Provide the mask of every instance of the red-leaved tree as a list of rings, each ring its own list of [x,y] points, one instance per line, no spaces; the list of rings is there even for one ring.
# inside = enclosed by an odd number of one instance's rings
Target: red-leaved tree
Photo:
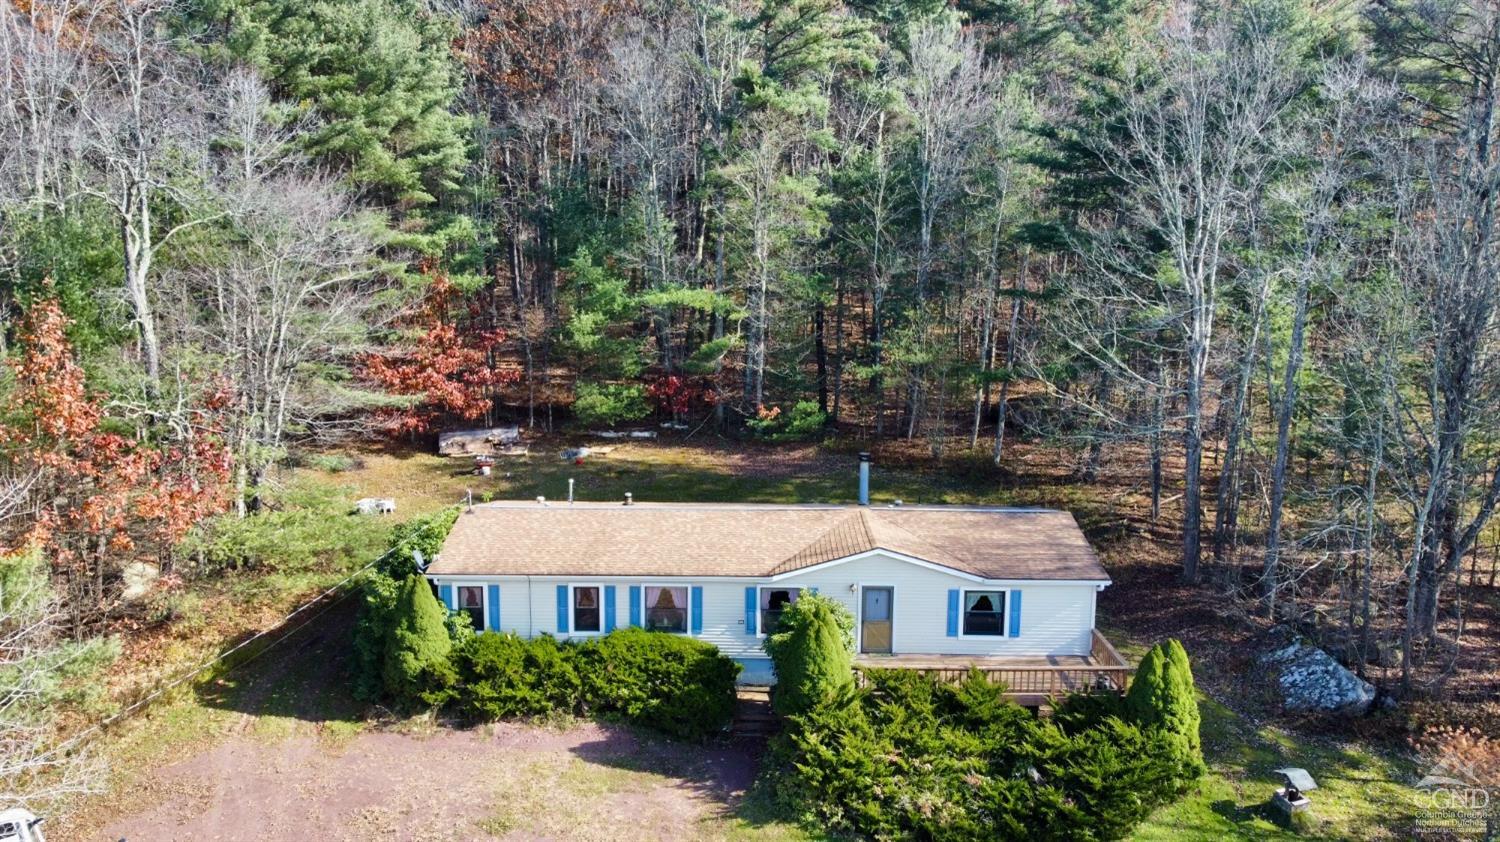
[[[20,480],[27,493],[17,515],[0,523],[0,555],[40,549],[65,584],[66,607],[76,630],[107,615],[118,588],[121,570],[134,561],[169,564],[172,550],[198,521],[225,508],[230,465],[220,423],[226,397],[220,390],[158,431],[169,440],[154,447],[106,428],[103,407],[86,389],[84,375],[65,336],[68,321],[55,300],[45,299],[29,307],[17,334],[23,353],[8,361],[16,382],[0,419],[0,470]]]
[[[647,391],[648,395],[655,403],[660,411],[670,414],[674,422],[678,422],[690,412],[696,402],[710,407],[714,402],[716,395],[712,388],[697,384],[682,375],[670,374],[656,378],[648,384]]]
[[[516,379],[516,372],[496,368],[494,355],[504,338],[504,331],[484,328],[480,312],[445,275],[430,272],[431,280],[421,307],[404,323],[414,334],[403,347],[365,358],[365,375],[389,393],[414,398],[408,406],[378,412],[380,420],[391,434],[419,434],[436,430],[447,417],[473,421],[484,417],[491,407],[494,388]]]

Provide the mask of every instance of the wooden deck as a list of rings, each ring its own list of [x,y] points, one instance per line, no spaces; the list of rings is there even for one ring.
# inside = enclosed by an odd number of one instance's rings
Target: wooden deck
[[[855,658],[855,669],[901,669],[922,671],[943,681],[957,682],[966,677],[971,669],[977,669],[992,681],[1005,683],[1008,695],[1024,706],[1039,706],[1055,696],[1084,691],[1122,693],[1126,690],[1134,669],[1096,629],[1093,633],[1093,647],[1089,656],[1003,657],[901,654],[895,655],[860,655]]]

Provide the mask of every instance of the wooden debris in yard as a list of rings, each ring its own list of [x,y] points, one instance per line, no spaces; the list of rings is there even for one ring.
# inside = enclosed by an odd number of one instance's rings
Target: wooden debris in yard
[[[597,437],[608,439],[655,439],[658,435],[656,431],[646,430],[631,430],[629,431],[590,431],[590,435]]]
[[[441,456],[457,456],[483,454],[494,455],[516,455],[512,452],[503,452],[520,447],[523,454],[526,448],[521,443],[521,434],[518,426],[474,429],[449,431],[439,434],[438,451]]]

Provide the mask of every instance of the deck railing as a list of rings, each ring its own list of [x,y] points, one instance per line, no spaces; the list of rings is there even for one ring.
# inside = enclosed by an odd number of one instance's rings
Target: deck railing
[[[1003,659],[976,658],[967,663],[962,659],[910,659],[896,658],[888,662],[861,664],[859,669],[871,668],[915,670],[932,676],[943,682],[957,683],[967,677],[971,670],[976,669],[990,681],[1006,684],[1008,696],[1052,697],[1074,692],[1103,692],[1124,693],[1135,670],[1102,634],[1093,630],[1089,663],[1049,664],[1006,664]]]

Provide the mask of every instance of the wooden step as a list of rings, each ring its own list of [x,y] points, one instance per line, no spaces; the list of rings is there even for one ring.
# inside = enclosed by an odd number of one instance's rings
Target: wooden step
[[[743,685],[737,688],[737,703],[730,731],[732,737],[759,740],[763,740],[780,730],[780,719],[772,709],[770,701],[770,687],[765,685]]]

